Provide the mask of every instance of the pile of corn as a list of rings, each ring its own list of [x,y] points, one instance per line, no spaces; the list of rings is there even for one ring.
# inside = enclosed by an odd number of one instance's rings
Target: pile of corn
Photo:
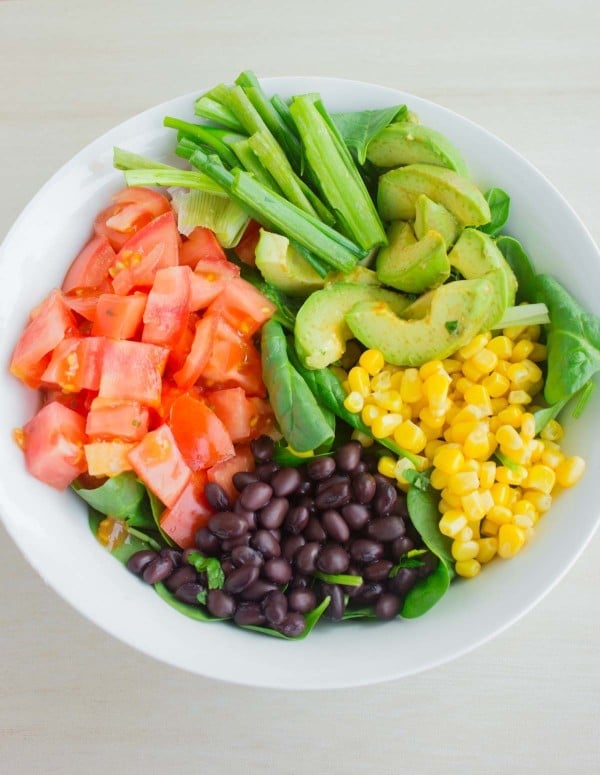
[[[564,431],[557,421],[551,420],[537,437],[535,431],[535,399],[543,388],[543,374],[538,364],[546,360],[546,346],[539,342],[540,326],[505,328],[501,335],[481,334],[448,359],[427,362],[418,369],[388,365],[379,350],[366,350],[347,375],[345,408],[361,416],[376,440],[391,437],[399,446],[416,456],[417,465],[404,457],[382,456],[378,470],[407,490],[408,483],[404,476],[407,468],[431,469],[431,485],[441,493],[439,531],[453,539],[452,548],[457,574],[470,578],[497,555],[503,558],[513,557],[529,539],[539,518],[548,510],[558,489],[573,486],[582,476],[586,464],[580,456],[565,457],[558,445]],[[365,444],[363,434],[354,434]]]

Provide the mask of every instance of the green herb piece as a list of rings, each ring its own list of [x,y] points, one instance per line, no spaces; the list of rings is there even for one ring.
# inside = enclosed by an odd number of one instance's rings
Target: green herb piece
[[[287,636],[273,629],[266,627],[250,625],[244,626],[243,629],[254,631],[270,636],[292,641],[298,641],[302,640],[308,636],[323,614],[326,610],[330,602],[330,597],[327,595],[319,605],[305,615],[306,626],[304,630],[299,636],[293,637]]]
[[[457,331],[458,327],[458,320],[451,320],[445,322],[445,327],[449,333],[454,333]]]
[[[198,607],[182,602],[172,593],[168,589],[163,582],[159,582],[153,586],[157,594],[161,598],[180,613],[184,614],[189,618],[200,621],[205,622],[225,621],[224,619],[213,616],[207,609]]]
[[[404,120],[407,112],[407,105],[401,105],[382,109],[330,114],[332,119],[346,145],[359,165],[365,164],[368,145],[380,132],[392,122]]]
[[[206,146],[219,155],[222,161],[231,167],[237,166],[237,159],[228,146],[222,139],[224,135],[231,134],[226,131],[184,121],[174,117],[166,116],[163,121],[164,126],[178,130],[183,136],[191,139],[198,143]],[[244,137],[237,134],[238,138]]]
[[[426,492],[430,487],[430,471],[422,472],[418,471],[415,469],[408,469],[403,473],[403,477],[408,481],[410,485],[415,487]]]
[[[485,198],[490,208],[491,216],[491,221],[488,223],[477,228],[493,237],[499,234],[509,217],[510,205],[510,197],[506,192],[499,188],[492,188],[485,194]]]
[[[363,583],[363,579],[361,576],[344,574],[328,574],[317,571],[313,574],[315,578],[327,583],[336,584],[345,586],[360,587]]]
[[[594,391],[595,387],[594,383],[592,381],[588,381],[583,387],[576,405],[572,413],[573,418],[578,419],[582,414]]]
[[[220,589],[223,587],[225,576],[220,563],[216,557],[207,557],[198,552],[191,552],[188,557],[188,563],[194,567],[198,573],[207,572],[208,589]]]
[[[503,466],[514,472],[521,472],[525,470],[521,465],[499,450],[495,451],[494,456],[499,463]]]
[[[390,570],[388,574],[388,578],[394,578],[402,568],[414,568],[421,567],[424,565],[423,561],[419,560],[418,557],[426,553],[427,549],[416,549],[410,551],[401,557],[401,559]]]

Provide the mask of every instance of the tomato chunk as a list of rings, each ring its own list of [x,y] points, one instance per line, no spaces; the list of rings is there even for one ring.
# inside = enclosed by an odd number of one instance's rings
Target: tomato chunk
[[[206,316],[197,322],[193,339],[190,350],[181,368],[173,376],[177,385],[183,388],[191,387],[200,377],[211,355],[216,331],[218,319],[214,316]]]
[[[140,441],[148,430],[149,416],[149,410],[136,401],[126,401],[109,399],[97,397],[92,401],[90,409],[86,419],[86,435],[92,440],[108,440],[116,438],[125,441]]]
[[[101,336],[117,339],[129,339],[134,338],[140,328],[148,296],[142,293],[137,292],[132,295],[124,296],[109,293],[100,295],[98,299],[92,327],[92,335]]]
[[[69,486],[74,479],[86,470],[86,465],[83,447],[85,440],[84,426],[86,422],[81,415],[58,402],[54,401],[45,405],[23,428],[23,439],[26,468],[32,475],[56,489],[62,490]]]
[[[126,443],[122,441],[112,440],[114,441],[98,441],[83,445],[84,449],[88,474],[94,477],[107,477],[116,476],[122,472],[132,470],[131,464],[128,458],[128,454],[135,445],[132,443]]]
[[[168,349],[151,344],[134,341],[106,339],[99,386],[99,396],[105,398],[138,401],[146,406],[155,407],[160,406],[162,377],[168,356]]]
[[[210,229],[202,227],[198,227],[192,231],[187,240],[182,243],[180,254],[180,263],[194,267],[200,259],[208,259],[227,260],[225,252],[219,243],[214,233]]]
[[[211,392],[207,400],[208,404],[225,426],[233,442],[247,441],[255,436],[259,417],[258,407],[247,396],[242,388],[238,387]]]
[[[241,336],[222,318],[218,317],[213,347],[209,358],[203,370],[202,380],[206,387],[242,387],[248,395],[265,397],[266,392],[262,376],[262,367],[260,355],[251,341]]]
[[[243,262],[251,266],[255,266],[255,251],[260,235],[260,230],[261,226],[258,222],[251,220],[245,230],[240,241],[234,250],[239,259]]]
[[[142,341],[159,345],[174,346],[182,335],[187,323],[189,308],[191,268],[185,266],[174,266],[157,270],[148,298],[143,317],[144,325],[142,335]]]
[[[49,385],[56,385],[66,392],[77,392],[83,389],[97,391],[99,386],[101,369],[104,350],[106,340],[101,337],[67,337],[60,342],[53,352],[50,362],[41,377],[42,382]]]
[[[62,289],[65,293],[83,288],[98,288],[109,278],[108,269],[114,262],[116,258],[115,252],[105,236],[97,236],[90,240],[76,257],[68,270],[62,285]]]
[[[128,453],[128,459],[137,475],[158,498],[168,507],[173,507],[179,497],[189,482],[192,473],[185,461],[178,447],[172,432],[168,425],[164,424],[158,428],[147,433],[143,439]]]
[[[106,237],[114,249],[118,250],[138,231],[153,219],[164,213],[169,212],[171,208],[169,200],[161,194],[153,190],[140,187],[129,187],[118,192],[113,198],[113,204],[101,212],[95,220],[94,230],[97,235]]]
[[[185,394],[175,400],[171,407],[170,416],[170,426],[178,446],[186,462],[192,470],[197,471],[208,468],[222,461],[234,456],[235,452],[231,439],[225,427],[219,418],[208,407],[204,402],[189,395]]]
[[[206,475],[203,471],[193,475],[177,500],[171,508],[167,508],[160,517],[160,525],[162,530],[183,549],[195,547],[195,534],[199,529],[207,524],[214,512],[210,507],[204,496],[204,488],[206,480]]]
[[[253,286],[241,277],[231,279],[209,308],[211,314],[221,315],[231,326],[235,330],[244,336],[251,337],[275,312],[275,305],[267,299]]]
[[[234,474],[241,471],[253,471],[255,466],[253,456],[249,446],[240,446],[237,447],[235,456],[208,469],[207,474],[208,481],[219,484],[225,491],[229,498],[233,502],[237,498],[239,493],[233,484],[232,479]]]

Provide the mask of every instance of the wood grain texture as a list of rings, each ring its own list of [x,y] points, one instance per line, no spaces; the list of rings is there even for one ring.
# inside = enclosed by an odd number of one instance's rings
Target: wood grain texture
[[[365,689],[299,694],[246,689],[200,679],[157,663],[120,644],[75,613],[43,584],[2,530],[0,534],[0,758],[3,773],[189,773],[274,772],[282,775],[312,773],[506,773],[595,773],[600,767],[598,720],[600,713],[600,536],[596,536],[569,574],[528,616],[499,637],[453,663],[408,679]],[[40,185],[80,148],[113,125],[155,103],[232,77],[249,67],[262,76],[292,74],[341,76],[394,86],[441,103],[491,130],[521,152],[559,188],[600,243],[600,45],[600,6],[595,0],[564,2],[435,2],[311,0],[292,5],[273,0],[92,2],[0,2],[0,154],[3,184],[0,238]]]

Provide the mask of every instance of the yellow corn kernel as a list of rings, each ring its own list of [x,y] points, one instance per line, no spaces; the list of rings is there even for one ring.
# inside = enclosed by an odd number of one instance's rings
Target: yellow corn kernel
[[[511,386],[514,390],[528,387],[530,381],[528,368],[520,362],[510,364],[506,375],[511,382]]]
[[[525,542],[525,535],[523,530],[517,526],[512,524],[500,525],[498,533],[498,555],[505,559],[511,558],[521,550]]]
[[[342,387],[345,392],[347,393],[351,392],[350,386],[348,380],[344,380],[342,383]]]
[[[441,414],[446,412],[448,407],[448,392],[450,383],[450,379],[445,373],[435,372],[426,378],[424,382],[424,389],[431,411],[437,414]]]
[[[399,458],[395,466],[394,473],[398,485],[403,489],[408,487],[409,483],[407,479],[405,479],[404,474],[408,469],[414,470],[415,466],[412,461],[407,458]]]
[[[498,361],[498,355],[486,347],[476,353],[471,359],[472,362],[478,370],[485,374],[490,374],[495,368]]]
[[[425,435],[428,441],[440,441],[440,445],[445,443],[441,439],[441,429],[444,424],[443,420],[438,427],[434,427],[425,422],[421,421],[419,422],[419,426]]]
[[[415,463],[415,467],[417,471],[425,471],[431,468],[431,461],[424,455],[415,454],[412,456]]]
[[[482,407],[474,405],[468,404],[458,410],[458,412],[452,417],[451,422],[453,424],[465,422],[477,422],[485,417],[485,413]]]
[[[536,464],[531,467],[523,484],[525,488],[539,491],[545,494],[549,495],[553,488],[557,478],[555,472],[549,467],[542,464]]]
[[[490,396],[486,388],[480,383],[468,388],[464,393],[464,399],[467,404],[476,406],[481,408],[487,415],[491,414]]]
[[[499,427],[495,434],[496,439],[500,445],[501,449],[506,454],[510,454],[510,452],[523,450],[524,442],[517,431],[513,426],[505,424]]]
[[[506,360],[499,360],[494,373],[498,374],[507,378],[508,380],[508,373],[509,369],[512,365],[510,361]]]
[[[465,463],[461,469],[462,472],[474,472],[479,474],[480,465],[479,461],[472,459],[465,459]]]
[[[445,419],[446,423],[450,424],[454,422],[456,417],[461,410],[461,408],[449,400],[449,406],[445,414]]]
[[[453,509],[461,509],[461,497],[450,491],[451,490],[447,487],[441,491],[441,498],[447,502]]]
[[[486,517],[481,522],[481,535],[485,537],[494,537],[498,535],[499,528],[498,524],[493,522]]]
[[[515,502],[512,508],[513,514],[516,516],[526,516],[531,519],[533,525],[539,520],[539,513],[531,501],[521,499]]]
[[[455,570],[458,575],[464,578],[474,578],[481,571],[481,565],[477,559],[471,559],[469,560],[459,561],[455,563]]]
[[[373,349],[368,349],[362,353],[359,360],[359,365],[363,367],[367,371],[369,375],[374,376],[380,372],[384,368],[385,362],[383,355],[379,350]]]
[[[476,366],[471,359],[464,361],[462,368],[462,372],[465,377],[474,383],[478,383],[484,376],[484,372],[480,371]]]
[[[496,354],[499,359],[509,359],[512,353],[513,345],[512,340],[503,335],[499,335],[492,338],[487,344],[487,348],[495,354]]]
[[[455,440],[453,434],[453,429],[451,426],[447,426],[443,432],[443,437],[446,442],[454,442]]]
[[[379,407],[374,404],[366,404],[361,412],[361,418],[364,423],[369,427],[371,427],[374,421],[378,418],[387,413]]]
[[[520,428],[521,432],[521,435],[524,441],[529,441],[535,437],[535,417],[530,412],[526,412],[522,415]]]
[[[455,539],[452,544],[451,549],[452,555],[456,561],[463,561],[473,559],[475,558],[479,550],[478,542],[473,540],[466,541],[462,541]]]
[[[511,353],[510,360],[514,363],[527,359],[534,348],[534,343],[526,339],[522,339],[514,345],[512,355]]]
[[[544,493],[538,490],[524,490],[522,494],[522,499],[526,500],[532,503],[540,515],[546,512],[550,509],[552,502],[552,496]]]
[[[455,381],[454,386],[455,389],[459,394],[464,395],[464,392],[470,387],[477,383],[473,381],[463,376],[464,377],[460,377]]]
[[[484,460],[488,458],[490,454],[490,447],[488,430],[485,424],[480,424],[468,434],[463,443],[463,452],[466,457],[474,458],[480,460]]]
[[[419,413],[419,419],[429,427],[438,429],[439,432],[445,423],[445,413],[437,414],[432,411],[430,407],[424,407]]]
[[[461,530],[459,534],[455,537],[457,541],[462,542],[471,541],[474,535],[473,531],[471,527],[467,526]]]
[[[511,523],[513,519],[513,512],[507,506],[495,505],[488,511],[487,518],[498,525]]]
[[[391,388],[392,380],[392,375],[389,369],[383,369],[374,376],[372,378],[370,382],[370,387],[372,391],[385,391]]]
[[[584,459],[579,456],[571,456],[561,461],[557,467],[556,472],[556,481],[563,487],[568,488],[574,486],[581,478],[585,471],[586,464]]]
[[[486,425],[477,421],[467,421],[465,422],[454,422],[449,428],[449,438],[454,442],[462,444],[471,432],[480,429],[487,433],[487,429]]]
[[[489,490],[494,486],[495,479],[496,465],[495,461],[486,461],[479,464],[479,473],[480,485],[482,489]]]
[[[427,437],[421,428],[416,424],[410,420],[406,420],[397,427],[394,432],[394,439],[398,445],[409,451],[417,453],[421,452],[426,447],[427,441]]]
[[[481,521],[475,520],[467,523],[469,528],[472,533],[472,538],[478,541],[481,536],[480,531]]]
[[[495,434],[489,431],[488,436],[488,440],[490,451],[488,457],[491,457],[496,451],[498,447],[498,444],[495,437]]]
[[[453,509],[453,507],[442,498],[441,497],[438,503],[438,508],[439,512],[443,515],[444,514],[448,511]]]
[[[537,364],[530,359],[524,359],[522,362],[522,366],[527,369],[530,383],[536,383],[543,378],[543,373]]]
[[[493,397],[490,399],[490,403],[492,411],[492,420],[497,420],[497,417],[493,416],[498,414],[502,411],[509,406],[508,401],[506,397]],[[497,427],[503,423],[497,422]]]
[[[485,388],[488,393],[488,396],[492,398],[498,398],[504,396],[508,391],[510,387],[510,380],[505,376],[496,371],[495,371],[482,379],[481,386]]]
[[[401,412],[403,403],[399,391],[394,390],[377,391],[373,391],[372,396],[373,400],[376,405],[388,411],[397,413]]]
[[[424,383],[431,375],[438,374],[448,376],[441,360],[432,360],[423,364],[419,369],[419,376]]]
[[[536,363],[545,361],[547,358],[547,347],[543,344],[535,342],[534,347],[529,356],[530,360]]]
[[[514,326],[503,329],[503,334],[514,342],[526,332],[527,328],[526,326]]]
[[[460,360],[456,359],[447,358],[442,361],[442,364],[446,373],[450,375],[457,373],[460,373],[462,364]]]
[[[537,324],[533,325],[527,326],[525,333],[522,338],[525,338],[535,343],[539,340],[542,330],[541,326]]]
[[[415,403],[421,400],[423,396],[423,386],[419,371],[415,368],[408,368],[403,372],[400,388],[400,392],[402,400],[408,403]]]
[[[491,536],[486,538],[480,538],[478,541],[478,552],[476,556],[477,561],[481,564],[485,564],[491,561],[497,553],[498,543],[496,538]]]
[[[446,511],[445,512],[439,522],[438,527],[441,533],[449,537],[454,538],[467,526],[467,519],[464,513],[457,509],[451,509]]]
[[[509,425],[515,428],[520,428],[521,423],[524,412],[521,406],[515,405],[511,405],[497,414],[497,416],[503,425]]]
[[[496,471],[496,482],[503,483],[509,485],[519,485],[523,483],[527,477],[527,470],[524,466],[518,465],[513,468],[509,468],[505,466],[497,466]]]
[[[530,463],[534,464],[541,461],[544,450],[543,442],[539,439],[534,438],[528,441],[526,445],[527,451],[529,458]]]
[[[393,413],[385,413],[375,418],[371,426],[371,430],[375,439],[380,439],[387,438],[392,435],[399,425],[403,422],[403,418],[401,414]]]
[[[532,396],[525,390],[520,389],[510,391],[508,395],[508,400],[509,404],[514,405],[526,405],[532,402]]]
[[[528,538],[532,533],[535,522],[531,516],[527,514],[514,514],[512,523],[525,531],[525,537]]]
[[[511,501],[511,490],[508,484],[496,481],[490,488],[493,500],[496,505],[507,506]]]
[[[462,471],[449,475],[448,484],[448,489],[455,494],[461,496],[465,495],[478,489],[479,485],[479,478],[477,473],[473,471]]]
[[[355,413],[355,414],[361,412],[364,406],[364,398],[362,394],[356,391],[351,391],[346,397],[343,403],[344,407],[350,412]]]
[[[355,429],[351,435],[352,440],[358,440],[362,446],[366,448],[373,446],[374,442],[373,438],[369,435]]]
[[[485,347],[491,341],[491,333],[488,332],[481,334],[476,336],[466,345],[459,349],[458,355],[466,361],[468,359],[472,357]]]
[[[434,467],[439,469],[448,474],[456,473],[461,470],[465,462],[463,453],[458,445],[452,444],[445,444],[438,449],[433,459],[433,463]]]
[[[348,372],[348,382],[351,391],[356,392],[363,396],[363,398],[369,395],[371,389],[370,386],[370,381],[368,372],[363,367],[355,366]]]
[[[440,439],[435,438],[427,441],[424,451],[425,456],[432,462],[436,452],[444,443],[441,439]],[[421,425],[420,428],[428,439],[427,434]]]
[[[460,497],[460,502],[463,510],[469,521],[480,521],[486,514],[486,505],[479,490],[476,490]]]
[[[560,449],[557,443],[547,440],[541,441],[543,449],[540,459],[541,463],[555,470],[559,464],[565,459],[565,455]]]
[[[389,456],[382,456],[378,462],[378,472],[384,476],[386,476],[389,478],[395,478],[395,471],[397,460]]]
[[[564,431],[560,423],[556,420],[552,418],[540,432],[540,437],[545,440],[556,442],[560,441],[564,435]]]

